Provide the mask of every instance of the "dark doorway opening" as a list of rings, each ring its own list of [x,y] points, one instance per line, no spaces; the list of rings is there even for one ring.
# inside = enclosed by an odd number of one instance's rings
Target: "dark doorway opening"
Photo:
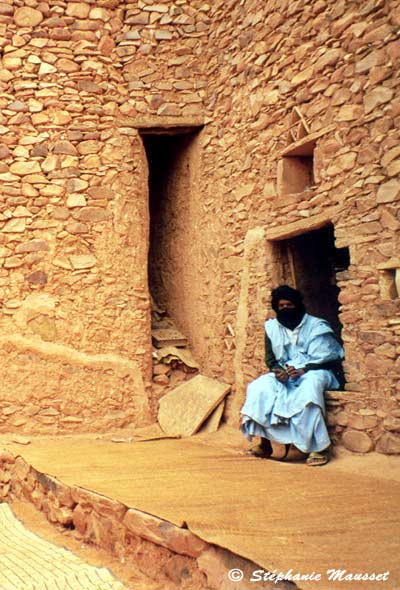
[[[339,339],[341,335],[342,326],[339,318],[339,304],[338,300],[339,290],[336,278],[336,273],[346,270],[350,263],[349,248],[335,248],[333,225],[330,224],[319,229],[280,242],[281,253],[284,264],[284,276],[286,281],[293,285],[303,293],[306,306],[308,312],[329,321]]]
[[[189,291],[189,283],[193,284],[193,264],[191,232],[193,225],[192,205],[193,185],[192,163],[193,159],[193,144],[198,131],[191,128],[182,130],[161,130],[141,132],[148,163],[148,177],[150,228],[148,266],[149,290],[155,306],[163,310],[184,329],[185,325],[184,317],[188,307],[186,295]]]

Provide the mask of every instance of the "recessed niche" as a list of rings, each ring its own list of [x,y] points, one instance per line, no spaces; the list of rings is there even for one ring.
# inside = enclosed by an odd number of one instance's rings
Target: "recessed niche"
[[[297,139],[288,145],[281,153],[281,158],[278,163],[277,178],[278,190],[280,195],[286,195],[300,193],[308,190],[316,185],[315,162],[314,154],[317,144],[317,140],[326,134],[334,130],[333,125],[312,133],[308,133],[308,129],[302,119],[298,123],[301,127],[294,135],[292,127],[290,133],[290,138]]]
[[[300,156],[284,156],[278,164],[278,191],[280,195],[285,195],[302,192],[310,189],[310,187],[314,185],[314,161],[313,154]]]
[[[387,269],[382,269],[382,273],[380,277],[380,284],[379,282],[381,298],[388,300],[394,300],[400,298],[400,268],[385,268]]]

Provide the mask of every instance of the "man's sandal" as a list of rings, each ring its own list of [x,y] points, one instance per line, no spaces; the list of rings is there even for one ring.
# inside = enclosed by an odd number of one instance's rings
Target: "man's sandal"
[[[328,452],[311,452],[306,460],[306,464],[309,466],[321,466],[327,464],[329,461],[329,456]]]
[[[292,445],[290,443],[284,445],[285,448],[284,453],[283,455],[279,457],[270,457],[272,460],[280,462],[285,462],[285,461],[287,458]]]

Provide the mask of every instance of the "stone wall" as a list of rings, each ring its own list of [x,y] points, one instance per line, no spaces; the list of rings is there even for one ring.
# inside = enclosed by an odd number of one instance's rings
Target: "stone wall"
[[[2,51],[0,77],[0,177],[1,185],[0,234],[0,297],[3,305],[0,355],[6,368],[1,387],[0,428],[32,431],[101,430],[130,423],[139,425],[148,422],[151,369],[150,309],[147,279],[148,222],[147,164],[138,129],[151,126],[196,125],[202,122],[202,95],[205,82],[199,75],[198,56],[207,24],[206,11],[184,2],[155,4],[109,0],[97,2],[15,2],[0,3],[0,44]]]
[[[343,1],[237,0],[153,2],[149,0],[84,2],[0,2],[0,44],[2,48],[0,111],[1,250],[0,293],[3,303],[1,354],[8,371],[1,387],[1,427],[56,431],[107,428],[111,425],[142,424],[151,419],[149,407],[151,368],[150,307],[147,279],[148,219],[148,168],[141,133],[197,130],[194,181],[184,212],[192,212],[188,237],[196,248],[185,247],[185,286],[171,299],[179,328],[183,328],[204,373],[234,383],[226,418],[236,424],[246,383],[263,370],[263,322],[269,310],[269,290],[281,280],[291,280],[281,241],[333,222],[336,247],[349,247],[350,267],[337,274],[346,357],[347,389],[355,395],[350,414],[375,417],[376,421],[331,419],[339,443],[346,430],[362,430],[369,440],[368,449],[399,453],[399,267],[399,104],[398,77],[400,12],[395,0]]]
[[[355,394],[349,415],[330,418],[339,427],[337,439],[344,442],[342,431],[362,431],[368,444],[351,450],[377,449],[381,452],[400,452],[398,413],[399,391],[399,351],[398,336],[400,300],[394,284],[398,263],[399,229],[399,82],[397,74],[400,48],[398,37],[400,14],[396,1],[353,2],[262,2],[241,2],[214,2],[211,11],[208,107],[214,116],[205,131],[211,135],[209,161],[204,163],[204,174],[209,179],[208,192],[218,196],[211,207],[220,207],[225,236],[221,250],[225,337],[222,372],[236,383],[236,398],[231,399],[230,418],[236,421],[246,382],[263,370],[263,321],[269,312],[269,289],[286,278],[284,261],[279,258],[279,241],[333,223],[337,247],[349,247],[350,267],[336,276],[340,290],[340,311],[346,355],[345,368],[348,391]],[[307,184],[302,157],[314,157],[313,176]]]

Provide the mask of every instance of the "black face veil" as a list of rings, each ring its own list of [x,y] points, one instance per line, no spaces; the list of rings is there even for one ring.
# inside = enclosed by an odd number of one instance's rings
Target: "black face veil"
[[[272,293],[271,303],[273,309],[276,313],[279,323],[288,328],[293,330],[301,321],[306,311],[304,306],[302,294],[297,290],[292,288],[287,285],[283,285],[273,290]],[[292,309],[287,308],[285,309],[279,310],[279,300],[286,300],[292,302],[295,307]]]

